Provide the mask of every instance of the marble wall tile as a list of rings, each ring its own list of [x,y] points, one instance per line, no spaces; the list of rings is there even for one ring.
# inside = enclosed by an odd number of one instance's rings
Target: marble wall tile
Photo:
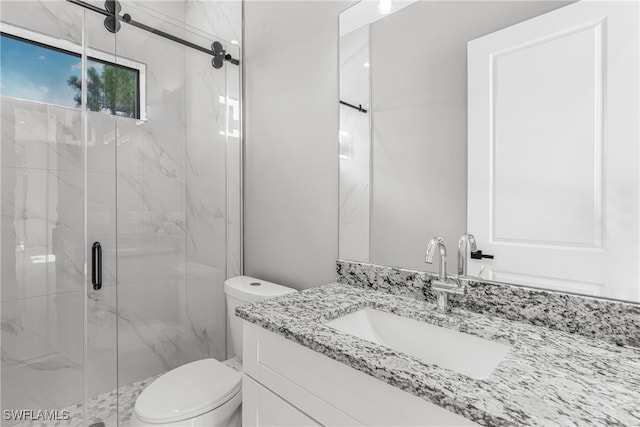
[[[152,239],[144,234],[138,234],[123,242],[118,241],[118,283],[122,285],[153,280],[168,279],[176,280],[184,275],[182,271],[184,260],[184,241],[166,237],[157,237]],[[154,304],[162,302],[154,300]]]
[[[186,278],[186,300],[185,311],[186,323],[200,340],[205,340],[208,346],[206,354],[211,357],[221,360],[226,359],[226,345],[225,341],[226,327],[226,309],[224,289],[225,270],[193,262],[186,262],[187,273]]]
[[[170,278],[165,278],[119,286],[118,327],[119,384],[128,384],[132,378],[141,379],[145,376],[155,375],[197,359],[208,357],[209,345],[206,334],[201,325],[190,322],[189,317],[185,319],[184,314],[194,315],[193,309],[186,303],[184,283]],[[154,304],[147,304],[152,294]]]
[[[118,235],[118,247],[122,254],[136,248],[136,239],[141,235],[143,228],[144,211],[143,192],[143,176],[130,175],[126,174],[118,174],[116,187],[117,189],[117,213]]]
[[[238,67],[228,64],[218,70],[212,69],[209,62],[202,62],[200,54],[187,51],[186,58],[187,86],[187,127],[186,150],[187,162],[186,173],[187,289],[188,317],[190,324],[204,328],[211,356],[222,360],[227,357],[225,297],[223,287],[225,278],[241,274],[240,226],[240,166],[241,156],[240,133],[240,76]],[[204,31],[212,30],[211,34],[200,41],[210,43],[212,39],[225,38],[219,20],[209,18],[224,9],[240,12],[241,4],[230,5],[225,2],[190,2],[186,9],[186,22]],[[237,48],[223,41],[226,49],[236,58],[240,56]],[[237,28],[241,28],[239,18]]]
[[[197,53],[187,52],[187,112],[187,142],[186,146],[187,164],[186,172],[187,255],[188,261],[224,270],[226,241],[226,175],[227,131],[229,112],[233,110],[233,101],[228,99],[226,87],[226,68],[214,70],[209,63],[202,63]]]
[[[82,324],[83,326],[82,292],[65,293],[24,299],[2,303],[1,317],[2,321],[2,345],[1,356],[3,408],[17,409],[22,408],[59,408],[82,400],[83,390],[82,357],[83,351]]]
[[[473,281],[468,283],[467,293],[463,295],[451,295],[449,300],[452,307],[457,307],[487,315],[501,317],[514,321],[523,322],[593,338],[601,339],[619,345],[626,345],[640,347],[640,304],[617,301],[509,285],[502,285]],[[430,281],[438,275],[432,273],[347,261],[337,260],[338,282],[351,285],[434,302],[437,298],[430,288]]]
[[[116,174],[116,144],[118,140],[119,133],[116,124],[116,118],[110,115],[101,113],[87,113],[87,142],[86,146],[87,154],[87,172],[107,174]]]
[[[209,62],[203,63],[198,53],[187,52],[187,73],[189,77],[186,84],[187,96],[186,146],[187,170],[194,176],[200,176],[207,175],[225,170],[225,162],[227,123],[228,111],[233,109],[237,99],[227,99],[226,80],[225,76],[227,69],[214,70]]]
[[[164,236],[172,236],[180,239],[184,239],[185,229],[185,218],[184,205],[185,189],[183,180],[171,177],[152,177],[150,178],[145,176],[143,182],[143,223],[144,225],[143,232],[153,235]]]
[[[50,168],[56,170],[64,170],[80,172],[84,170],[83,159],[83,155],[84,151],[82,141],[82,115],[79,109],[49,106],[48,113],[47,143],[51,146],[55,147],[55,154],[50,155],[49,164]]]
[[[19,100],[3,96],[2,101],[2,166],[39,168],[43,169],[48,167],[47,124],[47,105]]]
[[[216,36],[228,42],[235,41],[242,42],[242,2],[239,0],[215,1],[201,0],[189,0],[186,2],[185,15],[185,22],[192,27]]]
[[[182,313],[183,323],[192,327],[207,344],[207,350],[210,356],[223,361],[226,357],[226,317],[223,284],[229,273],[225,271],[227,256],[227,225],[229,218],[227,210],[227,173],[228,133],[234,132],[229,126],[229,118],[233,119],[234,106],[237,115],[238,109],[227,93],[227,83],[228,67],[218,70],[213,69],[208,61],[202,62],[199,53],[187,52],[186,59],[187,85],[186,192],[186,305],[187,309]]]
[[[18,27],[37,29],[38,32],[75,43],[79,45],[82,43],[82,19],[84,10],[63,0],[2,0],[2,21]]]
[[[171,277],[160,275],[158,277],[136,282],[119,282],[119,288],[107,287],[98,292],[90,292],[89,300],[88,347],[88,372],[89,396],[95,396],[150,376],[160,374],[188,362],[206,357],[209,353],[206,331],[201,325],[191,323],[182,317],[183,312],[193,315],[195,309],[189,305],[181,295],[185,293],[183,276]],[[116,310],[116,298],[118,303]]]
[[[51,181],[49,192],[49,207],[52,217],[55,215],[55,221],[52,225],[50,231],[51,238],[50,243],[51,252],[55,257],[55,263],[49,263],[51,268],[55,268],[56,292],[61,292],[69,290],[78,291],[83,290],[84,276],[84,252],[86,244],[83,227],[84,215],[84,207],[83,203],[84,189],[83,174],[80,172],[50,171]],[[55,273],[50,272],[50,279]]]
[[[118,290],[114,284],[105,281],[105,285],[99,291],[89,290],[87,297],[87,365],[86,369],[87,379],[87,397],[92,397],[113,390],[117,387],[118,350],[117,343],[117,294]]]
[[[145,134],[144,138],[140,141],[143,145],[142,151],[144,175],[148,177],[160,177],[182,179],[184,175],[185,155],[185,125],[183,121],[184,107],[184,91],[180,90],[165,93],[161,101],[157,100],[156,103],[165,103],[168,107],[160,111],[149,109],[149,120],[140,127]]]
[[[187,197],[187,248],[189,260],[206,265],[214,266],[221,269],[225,269],[226,247],[226,172],[219,173],[201,177],[193,178],[189,181],[189,185]]]
[[[75,171],[82,171],[81,118],[81,111],[77,109],[60,107],[1,96],[2,132],[1,162],[2,166]]]
[[[116,157],[116,173],[121,174],[140,176],[144,175],[145,157],[145,149],[149,145],[146,140],[153,135],[147,131],[146,122],[128,118],[116,118],[116,138],[117,142]]]
[[[185,4],[180,0],[166,0],[161,2],[145,0],[124,0],[122,4],[128,8],[132,8],[130,14],[134,11],[143,15],[147,20],[152,19],[154,25],[164,24],[169,26],[170,29],[174,25],[179,31],[180,29],[179,23],[184,20],[184,14]],[[168,18],[168,22],[163,22],[163,21]]]
[[[78,229],[83,223],[82,175],[77,172],[55,172],[47,170],[2,167],[2,230],[3,240],[2,263],[2,300],[7,301],[12,299],[25,298],[82,289],[83,235]]]
[[[44,256],[43,260],[46,261],[46,256],[49,252],[48,243],[48,224],[47,195],[49,173],[45,170],[30,170],[23,168],[14,168],[2,167],[2,190],[1,199],[3,241],[2,264],[2,300],[6,300],[46,294],[48,292],[46,279],[47,271],[45,263],[34,264],[31,260],[31,256]]]

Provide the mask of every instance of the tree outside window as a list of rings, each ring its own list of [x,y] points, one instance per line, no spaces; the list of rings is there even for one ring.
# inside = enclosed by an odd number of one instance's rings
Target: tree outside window
[[[87,107],[89,111],[108,112],[115,115],[134,118],[137,116],[137,110],[138,78],[137,71],[116,65],[91,60],[87,72]],[[74,98],[77,107],[82,105],[81,79],[77,76],[71,75],[66,83],[76,91]]]

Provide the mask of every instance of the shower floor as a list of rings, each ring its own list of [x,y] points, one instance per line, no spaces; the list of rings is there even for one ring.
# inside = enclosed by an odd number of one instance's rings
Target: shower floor
[[[119,388],[119,389],[99,395],[87,402],[87,411],[88,419],[87,426],[102,422],[105,427],[130,427],[130,419],[136,399],[145,388],[160,375],[157,375]],[[61,409],[69,411],[70,417],[69,421],[50,421],[28,422],[17,424],[13,427],[43,427],[47,426],[74,427],[86,427],[83,422],[83,410],[82,403],[78,403]],[[96,427],[102,427],[101,423],[96,425]]]

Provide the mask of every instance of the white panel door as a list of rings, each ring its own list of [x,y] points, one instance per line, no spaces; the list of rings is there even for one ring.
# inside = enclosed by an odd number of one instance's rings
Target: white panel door
[[[468,231],[475,235],[480,249],[496,257],[492,260],[469,260],[469,274],[478,274],[481,264],[486,265],[483,278],[545,288],[634,300],[640,299],[639,270],[639,127],[638,2],[583,1],[562,8],[469,42],[468,61],[469,144],[468,149]]]

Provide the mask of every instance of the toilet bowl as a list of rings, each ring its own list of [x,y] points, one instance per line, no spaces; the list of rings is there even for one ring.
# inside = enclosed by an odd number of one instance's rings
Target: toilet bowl
[[[146,388],[137,399],[131,421],[131,427],[154,426],[200,426],[204,427],[240,425],[239,414],[235,414],[241,403],[241,374],[214,359],[203,359],[183,365],[168,372],[157,379]]]
[[[233,347],[236,357],[224,362],[209,358],[185,364],[166,373],[149,385],[136,400],[131,420],[131,427],[223,427],[241,426],[241,368],[242,346],[242,321],[235,316],[235,308],[242,305],[295,292],[294,289],[246,276],[239,276],[227,280],[224,287],[227,301],[227,315],[231,332]]]

